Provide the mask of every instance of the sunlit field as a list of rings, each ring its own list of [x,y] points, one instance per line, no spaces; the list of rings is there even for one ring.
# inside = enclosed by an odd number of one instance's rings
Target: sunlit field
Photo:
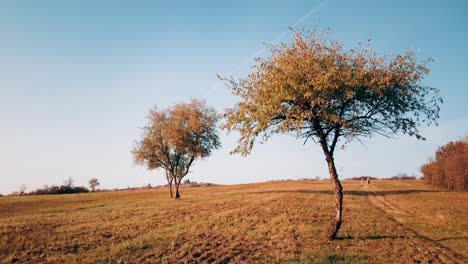
[[[166,188],[129,191],[103,192],[85,194],[0,197],[0,259],[2,263],[209,263],[411,263],[466,263],[468,259],[468,194],[442,191],[431,187],[420,181],[373,181],[370,186],[359,181],[344,181],[345,198],[344,203],[344,222],[337,241],[324,241],[322,235],[333,207],[331,187],[329,181],[285,181],[243,185],[181,188],[181,200],[171,200]]]

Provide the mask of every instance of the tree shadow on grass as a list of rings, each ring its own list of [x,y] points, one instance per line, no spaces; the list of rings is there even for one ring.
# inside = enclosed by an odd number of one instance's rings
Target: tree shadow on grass
[[[323,257],[321,262],[325,264],[342,263],[368,263],[368,257],[364,256],[354,255],[342,254],[332,253]]]
[[[441,241],[454,240],[468,240],[468,237],[446,237],[448,238],[444,238],[433,240],[439,242]]]
[[[374,196],[397,195],[417,193],[430,193],[445,192],[440,190],[422,190],[412,189],[410,190],[403,190],[381,191],[344,191],[344,195],[365,196]],[[245,194],[258,194],[279,193],[299,193],[314,194],[318,194],[333,195],[333,190],[305,190],[299,189],[297,190],[275,190],[267,191],[248,192]]]
[[[349,236],[339,237],[335,238],[338,240],[376,240],[395,239],[405,239],[409,237],[401,235],[397,236],[378,235],[367,236],[365,237],[356,237],[348,235]]]
[[[408,236],[400,235],[395,235],[391,236],[387,235],[374,235],[363,237],[356,237],[349,235],[347,236],[337,237],[336,240],[376,240],[395,239],[406,239],[410,238]],[[446,237],[448,238],[444,238],[431,240],[437,242],[451,240],[468,240],[468,237]]]

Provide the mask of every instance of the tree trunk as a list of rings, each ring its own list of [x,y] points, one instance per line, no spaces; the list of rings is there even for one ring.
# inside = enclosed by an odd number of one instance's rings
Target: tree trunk
[[[173,198],[172,183],[172,181],[170,181],[169,184],[170,191],[170,195],[171,199]]]
[[[171,175],[169,171],[166,168],[166,178],[169,185],[170,193],[171,200],[173,198],[173,194],[172,185],[174,179]]]
[[[338,176],[334,162],[334,159],[332,154],[326,152],[325,154],[328,165],[330,175],[330,179],[333,184],[334,188],[335,204],[335,212],[332,219],[330,224],[326,231],[325,235],[328,240],[334,240],[341,226],[342,222],[342,216],[343,196],[342,187],[340,182]]]
[[[180,199],[179,189],[180,181],[177,180],[175,181],[176,185],[176,194],[175,199]]]

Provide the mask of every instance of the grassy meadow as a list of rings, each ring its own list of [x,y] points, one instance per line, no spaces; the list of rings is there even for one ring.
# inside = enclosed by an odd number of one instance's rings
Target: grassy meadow
[[[373,181],[370,186],[364,185],[359,181],[344,181],[344,222],[337,241],[324,241],[321,235],[328,222],[334,204],[329,181],[284,181],[242,185],[181,188],[182,200],[172,201],[166,188],[65,195],[17,196],[0,197],[0,263],[7,263],[360,263],[468,263],[468,193],[447,192],[433,188],[420,181]]]

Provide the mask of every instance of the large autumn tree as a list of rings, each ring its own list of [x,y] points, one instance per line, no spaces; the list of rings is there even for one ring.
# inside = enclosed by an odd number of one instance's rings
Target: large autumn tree
[[[425,180],[432,185],[445,188],[452,191],[468,191],[468,136],[465,136],[465,138],[461,140],[450,142],[443,146],[438,148],[435,154],[435,158],[422,166],[421,169]]]
[[[204,158],[210,155],[213,150],[220,147],[220,142],[217,131],[217,115],[214,109],[208,106],[202,101],[195,99],[189,102],[177,104],[164,110],[158,111],[156,108],[151,110],[148,116],[148,123],[143,129],[143,134],[141,140],[137,142],[132,152],[134,157],[134,163],[146,166],[148,170],[163,169],[170,188],[170,196],[173,197],[172,185],[174,184],[176,193],[175,198],[180,198],[179,187],[182,180],[189,172],[190,167],[196,159]]]
[[[423,77],[429,73],[427,62],[418,63],[413,52],[407,50],[404,54],[380,57],[365,44],[356,49],[346,50],[341,43],[316,30],[314,31],[295,31],[293,42],[276,45],[269,45],[270,55],[266,58],[258,58],[249,75],[238,80],[231,78],[223,78],[235,96],[241,97],[235,107],[225,110],[225,121],[222,126],[229,131],[234,130],[240,132],[240,138],[233,152],[248,155],[259,135],[264,142],[275,133],[292,133],[306,141],[310,139],[320,145],[325,157],[334,191],[335,208],[331,222],[325,233],[326,237],[331,240],[335,238],[342,223],[343,192],[334,161],[334,154],[338,144],[344,144],[353,140],[378,134],[389,137],[400,132],[424,140],[417,129],[419,125],[435,123],[439,113],[438,103],[443,101],[438,97],[438,90],[421,84]]]

